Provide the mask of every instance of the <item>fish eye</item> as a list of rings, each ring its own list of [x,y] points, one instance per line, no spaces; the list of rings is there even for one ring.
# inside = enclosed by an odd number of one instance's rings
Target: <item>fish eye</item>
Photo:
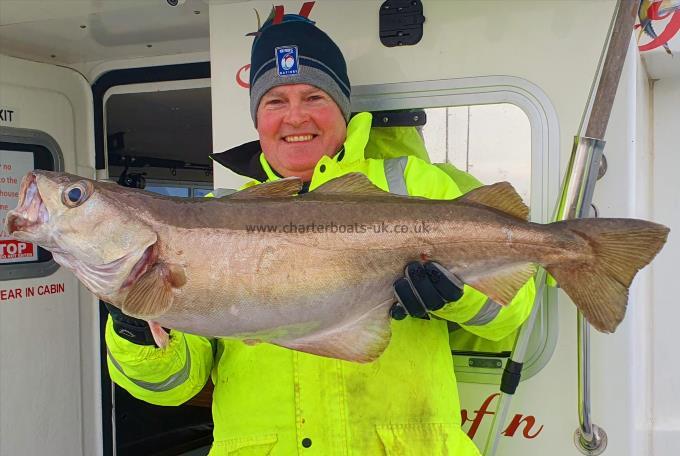
[[[91,193],[91,185],[86,181],[82,181],[65,188],[62,194],[62,202],[67,206],[72,208],[80,205],[86,201],[89,197]]]
[[[67,198],[73,203],[78,203],[82,195],[82,191],[79,187],[75,187],[68,191]]]

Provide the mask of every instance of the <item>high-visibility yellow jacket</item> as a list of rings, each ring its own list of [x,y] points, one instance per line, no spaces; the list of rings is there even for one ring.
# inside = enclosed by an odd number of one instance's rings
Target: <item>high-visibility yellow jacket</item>
[[[420,455],[427,456],[445,454],[464,456],[480,455],[477,448],[462,430],[458,392],[454,374],[446,319],[459,323],[467,331],[492,340],[502,339],[518,327],[529,314],[535,291],[531,280],[520,291],[510,305],[501,308],[477,291],[466,286],[462,300],[448,304],[435,314],[443,319],[423,320],[412,318],[392,322],[392,340],[383,355],[374,363],[360,364],[320,357],[267,344],[251,346],[236,340],[213,340],[172,330],[167,349],[136,345],[115,335],[109,319],[106,334],[109,371],[112,380],[138,398],[155,404],[176,405],[185,402],[201,390],[210,375],[215,386],[213,400],[214,442],[210,455]],[[461,195],[459,187],[444,171],[413,156],[387,159],[365,159],[364,151],[370,128],[370,113],[357,115],[350,123],[344,150],[332,157],[323,157],[316,166],[310,185],[310,190],[331,179],[350,172],[361,172],[380,188],[428,198],[451,199]],[[278,178],[260,154],[260,162],[269,181]]]

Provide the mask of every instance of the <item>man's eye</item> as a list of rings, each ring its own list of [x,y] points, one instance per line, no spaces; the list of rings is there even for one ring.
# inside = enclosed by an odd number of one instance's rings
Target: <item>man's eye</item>
[[[266,105],[273,106],[279,105],[283,103],[282,100],[278,99],[270,99],[265,102]]]
[[[308,101],[318,101],[323,99],[323,96],[319,95],[312,95],[308,97]]]

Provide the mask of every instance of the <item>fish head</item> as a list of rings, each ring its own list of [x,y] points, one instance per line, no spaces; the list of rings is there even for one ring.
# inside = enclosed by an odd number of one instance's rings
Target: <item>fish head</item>
[[[55,261],[71,270],[96,294],[100,296],[109,294],[123,286],[126,279],[142,259],[148,260],[152,246],[157,242],[157,235],[151,227],[134,214],[133,210],[121,196],[126,189],[111,183],[103,183],[64,173],[35,170],[28,173],[22,180],[17,208],[8,212],[5,223],[7,232],[16,239],[35,243],[52,252]]]

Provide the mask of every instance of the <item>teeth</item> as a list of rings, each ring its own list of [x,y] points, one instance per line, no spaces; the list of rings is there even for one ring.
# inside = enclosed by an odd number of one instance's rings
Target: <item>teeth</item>
[[[312,135],[293,135],[291,136],[287,136],[283,139],[288,143],[297,142],[309,141],[313,139],[315,137]]]

